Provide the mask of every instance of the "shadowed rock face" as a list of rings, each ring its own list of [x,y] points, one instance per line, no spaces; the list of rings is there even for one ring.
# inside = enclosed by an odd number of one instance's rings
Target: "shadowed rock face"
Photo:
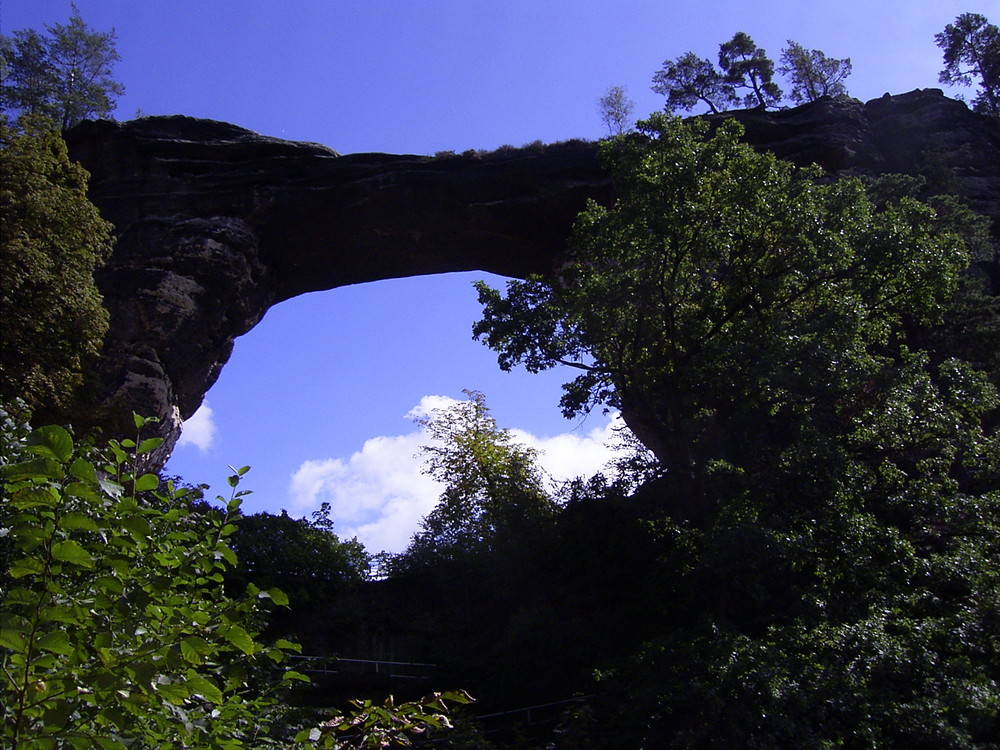
[[[574,218],[588,198],[610,203],[613,189],[597,162],[597,144],[581,142],[438,158],[379,154],[340,155],[325,146],[268,138],[228,124],[176,116],[148,118],[123,123],[85,122],[66,135],[72,157],[91,173],[90,197],[118,232],[117,250],[96,278],[111,315],[111,328],[78,421],[120,433],[134,411],[159,417],[166,442],[158,460],[165,460],[179,433],[180,422],[194,413],[231,353],[234,339],[254,327],[271,305],[300,294],[381,279],[477,269],[514,277],[550,272],[562,252]],[[830,171],[852,174],[917,171],[928,158],[953,171],[956,190],[1000,226],[1000,127],[932,89],[873,101],[825,100],[781,112],[745,111],[731,114],[745,123],[749,142],[801,164],[816,162]]]

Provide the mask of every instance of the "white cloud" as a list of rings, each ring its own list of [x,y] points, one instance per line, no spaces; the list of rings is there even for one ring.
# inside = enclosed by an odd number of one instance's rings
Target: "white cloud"
[[[424,464],[419,448],[430,441],[422,429],[404,435],[376,437],[366,441],[362,449],[349,457],[304,461],[292,475],[289,487],[291,513],[306,515],[328,501],[337,533],[343,538],[358,537],[369,551],[402,551],[419,528],[420,520],[433,509],[443,489],[441,485],[422,472]],[[540,465],[557,481],[591,475],[603,469],[615,453],[606,443],[616,443],[611,430],[621,421],[614,416],[585,434],[566,433],[550,437],[537,437],[521,430],[512,430],[517,442],[541,450]],[[434,410],[454,405],[457,400],[442,396],[426,396],[405,416],[410,419],[428,415]]]
[[[190,418],[183,423],[181,435],[177,443],[177,447],[196,446],[200,451],[205,452],[213,445],[217,432],[213,417],[213,412],[206,400]]]

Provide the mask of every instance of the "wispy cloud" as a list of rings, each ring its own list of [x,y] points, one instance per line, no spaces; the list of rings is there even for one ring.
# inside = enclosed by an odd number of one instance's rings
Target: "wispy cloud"
[[[181,435],[177,443],[177,447],[195,446],[202,452],[207,451],[214,443],[217,434],[217,430],[213,417],[213,411],[206,400],[199,408],[183,425]]]
[[[290,513],[306,515],[324,502],[330,502],[337,533],[346,538],[357,536],[369,551],[402,551],[419,527],[420,520],[433,509],[443,489],[441,485],[423,473],[424,463],[419,448],[431,440],[421,428],[404,435],[376,437],[368,440],[360,450],[349,457],[304,461],[292,475],[289,487]],[[574,432],[548,437],[535,436],[522,430],[512,430],[516,441],[540,451],[540,464],[556,482],[580,476],[589,476],[602,470],[615,455],[613,429],[621,421],[611,417],[584,434]],[[414,419],[457,403],[454,399],[443,396],[425,396],[405,417]]]

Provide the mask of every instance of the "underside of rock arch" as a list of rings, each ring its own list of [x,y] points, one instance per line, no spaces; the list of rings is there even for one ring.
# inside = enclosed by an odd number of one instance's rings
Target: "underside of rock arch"
[[[300,294],[375,280],[455,271],[480,270],[514,277],[550,272],[565,249],[572,222],[587,200],[613,201],[613,186],[598,164],[596,143],[578,142],[439,157],[375,154],[340,155],[325,146],[268,138],[229,124],[177,116],[145,118],[124,123],[86,122],[66,134],[71,156],[91,172],[90,197],[119,236],[114,255],[96,277],[112,319],[103,355],[90,376],[79,422],[119,431],[133,411],[160,417],[165,459],[179,434],[180,424],[196,410],[231,353],[234,339],[254,327],[270,306]],[[726,113],[744,122],[750,143],[801,164],[816,163],[834,173],[914,172],[929,153],[954,172],[957,192],[1000,227],[1000,126],[934,89],[869,101],[825,99],[787,111]]]

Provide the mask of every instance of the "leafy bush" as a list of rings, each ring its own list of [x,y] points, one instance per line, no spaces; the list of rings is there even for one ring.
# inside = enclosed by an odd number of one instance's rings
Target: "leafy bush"
[[[0,633],[0,664],[2,668],[2,738],[17,750],[69,747],[125,748],[129,738],[142,737],[146,747],[172,742],[181,747],[230,748],[258,738],[268,725],[260,721],[274,701],[262,696],[255,683],[268,664],[281,664],[292,644],[282,641],[269,649],[256,641],[250,624],[262,601],[288,602],[280,590],[251,591],[240,601],[223,595],[223,572],[237,561],[227,544],[244,492],[236,490],[243,469],[230,478],[235,493],[223,512],[190,508],[186,489],[161,488],[157,475],[135,473],[136,460],[159,445],[160,439],[111,441],[106,458],[75,445],[67,430],[52,425],[32,432],[23,443],[19,460],[4,464],[3,524],[8,554],[2,581],[2,629]]]

